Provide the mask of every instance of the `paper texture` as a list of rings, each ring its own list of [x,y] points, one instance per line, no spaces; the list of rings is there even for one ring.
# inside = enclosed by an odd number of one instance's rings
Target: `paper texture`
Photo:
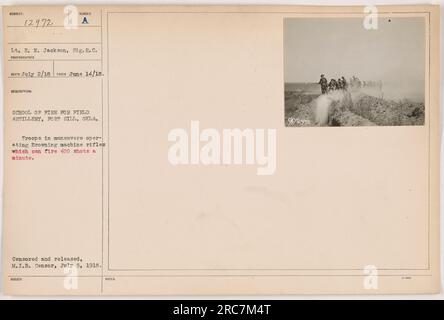
[[[4,84],[5,154],[3,267],[7,295],[271,294],[434,293],[439,291],[439,6],[407,6],[377,7],[377,12],[360,7],[239,6],[124,6],[12,7],[3,7],[4,35]]]

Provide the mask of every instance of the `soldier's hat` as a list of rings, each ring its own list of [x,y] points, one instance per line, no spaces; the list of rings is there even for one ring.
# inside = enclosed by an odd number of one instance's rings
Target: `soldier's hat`
[[[321,77],[324,77],[324,74],[321,74]]]

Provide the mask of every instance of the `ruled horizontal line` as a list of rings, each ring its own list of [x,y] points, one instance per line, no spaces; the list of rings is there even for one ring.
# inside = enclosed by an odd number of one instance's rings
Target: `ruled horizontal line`
[[[102,43],[100,42],[8,42],[8,44],[20,45],[21,44],[92,44],[99,45]]]
[[[9,62],[13,62],[11,61],[18,62],[27,62],[38,61],[36,62],[43,61],[81,61],[101,61],[101,59],[8,59]]]
[[[180,275],[139,275],[116,275],[110,274],[108,275],[103,275],[104,278],[109,277],[175,277],[364,277],[367,275],[361,274],[298,274],[247,274],[243,275],[239,274],[224,275],[222,274]],[[34,277],[49,278],[57,278],[66,277],[66,275],[24,275],[20,276],[18,275],[16,276],[9,276],[9,278],[30,278]],[[421,275],[403,274],[383,275],[379,274],[378,277],[431,277],[434,275],[428,274]],[[102,278],[102,275],[79,275],[76,277],[91,277]]]
[[[31,77],[13,76],[8,76],[9,79],[45,79],[60,78],[79,79],[92,79],[102,77],[102,76],[62,76],[56,76],[38,77]]]
[[[60,25],[46,26],[33,26],[15,25],[9,25],[6,27],[11,28],[30,28],[39,29],[56,28],[60,28],[73,29],[73,27],[68,27]],[[77,28],[99,28],[102,26],[98,25],[78,25]]]

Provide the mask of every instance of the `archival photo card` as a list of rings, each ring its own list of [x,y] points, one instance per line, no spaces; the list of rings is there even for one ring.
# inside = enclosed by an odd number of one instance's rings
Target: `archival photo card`
[[[203,296],[349,294],[427,294],[440,292],[440,66],[440,7],[431,5],[409,6],[116,6],[3,6],[4,190],[1,281],[6,294],[14,296],[137,296]]]
[[[284,23],[284,67],[285,89],[285,126],[290,127],[339,126],[407,126],[424,125],[425,113],[425,78],[426,74],[425,45],[425,19],[421,17],[382,17],[373,23],[359,18],[338,17],[332,18],[285,18]]]

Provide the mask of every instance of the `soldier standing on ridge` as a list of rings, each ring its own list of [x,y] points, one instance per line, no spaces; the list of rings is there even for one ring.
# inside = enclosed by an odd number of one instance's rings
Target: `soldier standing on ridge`
[[[328,82],[323,73],[322,75],[321,73],[321,77],[319,82],[318,82],[321,86],[321,90],[322,94],[326,94],[328,89]]]
[[[343,89],[343,83],[341,78],[338,78],[337,83],[337,88],[339,89]]]
[[[337,87],[337,83],[335,79],[331,79],[329,85],[329,90],[335,90],[339,87]]]
[[[347,90],[348,85],[346,80],[344,76],[342,76],[342,86],[343,90]]]

